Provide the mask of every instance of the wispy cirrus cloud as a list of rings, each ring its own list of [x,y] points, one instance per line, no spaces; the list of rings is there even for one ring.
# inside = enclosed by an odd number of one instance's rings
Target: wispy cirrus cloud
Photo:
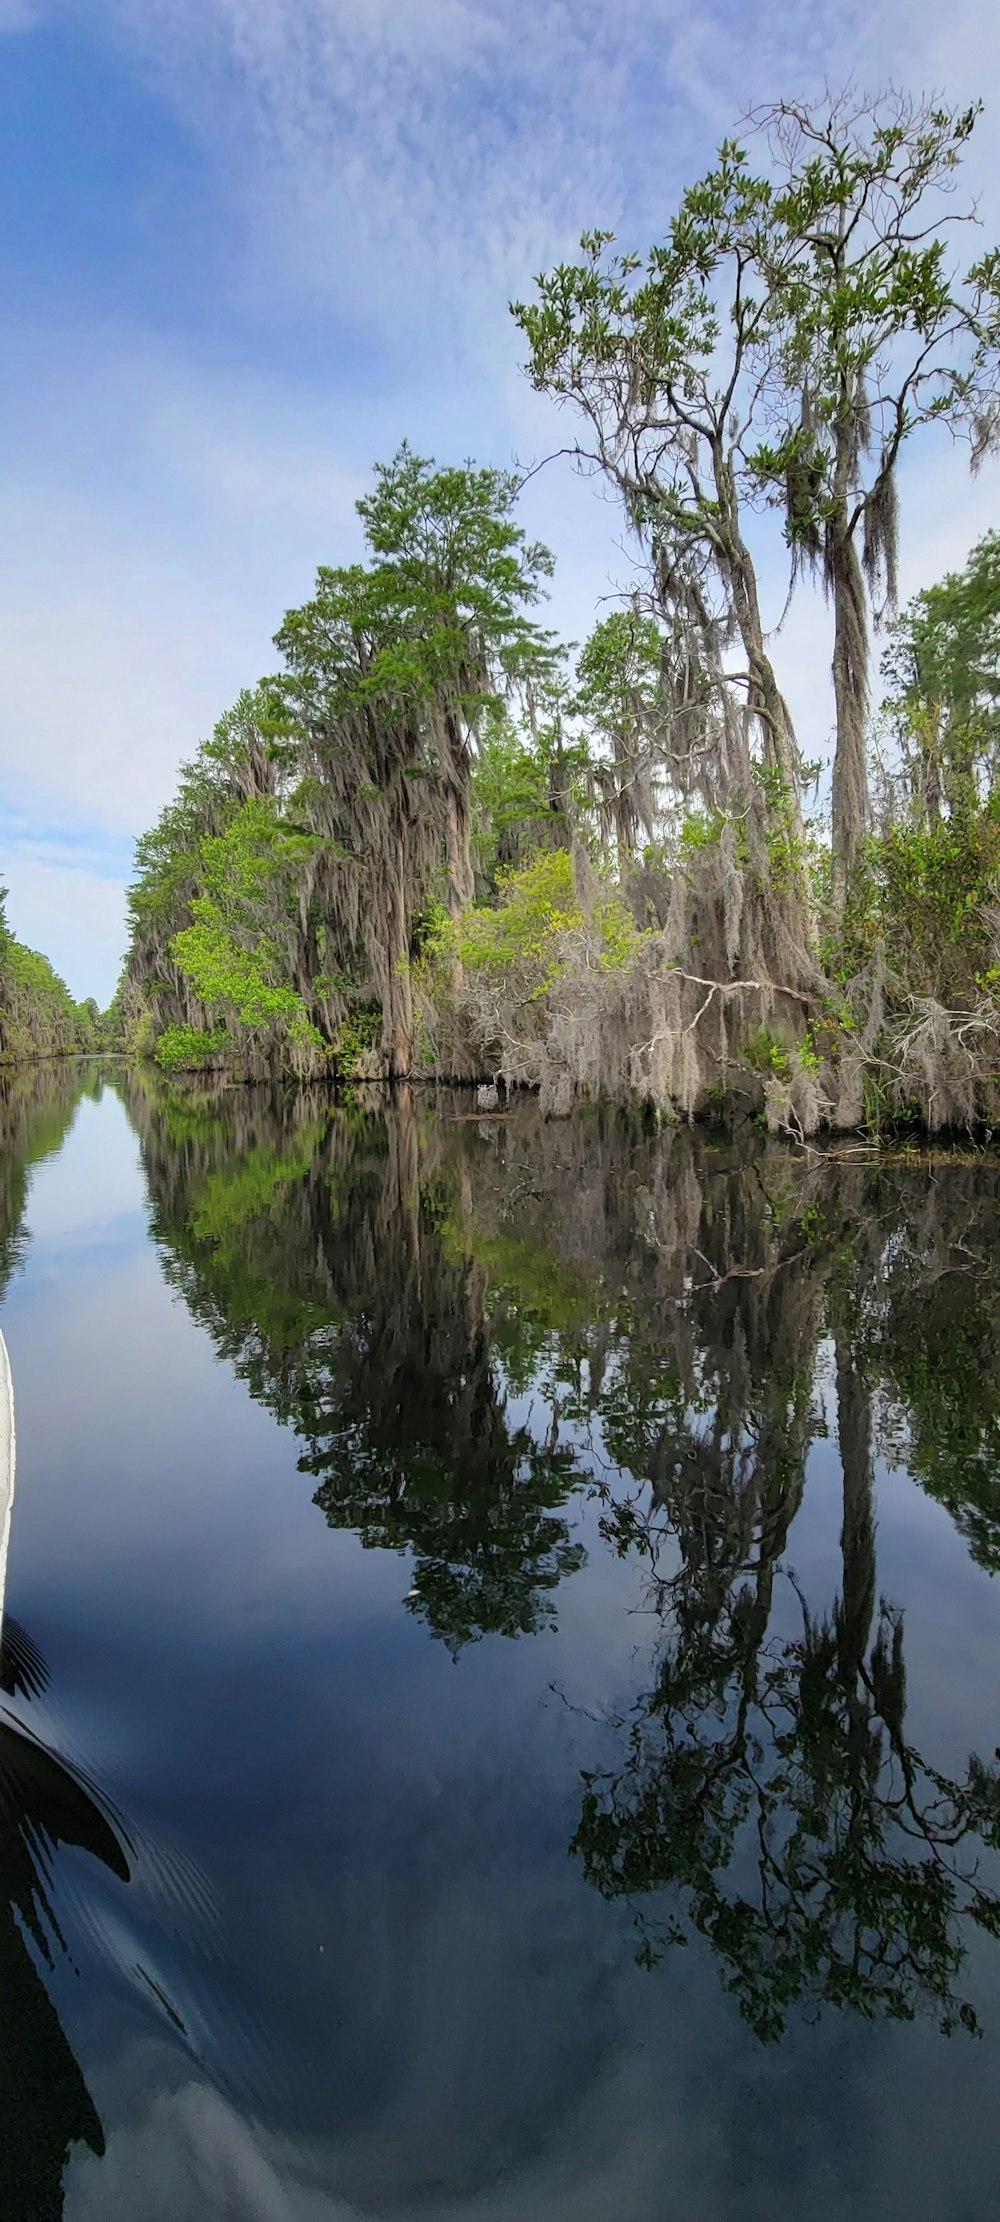
[[[837,70],[880,68],[895,6],[875,12],[861,0],[813,0],[810,6],[762,0],[747,9],[711,0],[695,9],[680,0],[575,0],[376,0],[112,0],[119,31],[197,128],[210,135],[241,199],[249,254],[279,287],[330,300],[392,342],[420,331],[421,351],[496,348],[508,294],[594,222],[641,231],[664,220],[677,185],[753,99],[784,90],[816,90]]]

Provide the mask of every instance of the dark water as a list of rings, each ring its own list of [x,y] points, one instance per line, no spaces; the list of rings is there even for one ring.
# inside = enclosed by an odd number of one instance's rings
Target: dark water
[[[983,2222],[1000,2211],[1000,1676],[1000,1165],[799,1160],[760,1143],[650,1134],[611,1118],[477,1120],[458,1097],[333,1105],[323,1095],[235,1091],[196,1100],[82,1067],[0,1082],[0,1283],[18,1402],[19,1454],[0,1703],[0,2215],[2,2222],[425,2217],[430,2222],[891,2222]]]

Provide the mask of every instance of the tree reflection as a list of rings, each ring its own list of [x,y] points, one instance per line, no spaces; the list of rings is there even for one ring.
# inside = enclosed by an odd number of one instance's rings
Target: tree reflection
[[[413,1553],[409,1607],[456,1654],[482,1634],[527,1635],[553,1623],[557,1588],[583,1561],[569,1497],[594,1498],[606,1547],[643,1564],[661,1630],[652,1685],[617,1725],[621,1757],[587,1779],[574,1849],[601,1894],[634,1902],[646,1960],[693,1933],[708,1939],[745,2017],[763,2039],[779,2036],[793,2007],[814,2015],[828,2008],[976,2026],[960,1982],[971,1928],[1000,1925],[984,1855],[1000,1848],[999,1775],[975,1760],[954,1780],[921,1757],[907,1733],[903,1615],[878,1596],[873,1499],[873,1448],[902,1462],[945,1507],[983,1566],[1000,1565],[1000,1451],[994,1389],[1000,1355],[1000,1280],[990,1233],[1000,1175],[994,1166],[840,1163],[743,1140],[657,1132],[610,1113],[548,1124],[524,1110],[501,1126],[423,1110],[408,1092],[342,1107],[308,1090],[274,1103],[230,1091],[222,1112],[133,1099],[167,1273],[261,1400],[295,1428],[320,1509],[365,1545]],[[826,1380],[844,1476],[839,1565],[820,1606],[802,1593],[787,1565],[813,1443],[827,1429]]]
[[[977,2026],[974,2008],[955,1989],[966,1954],[965,1923],[1000,1932],[1000,1898],[980,1878],[982,1849],[1000,1849],[1000,1772],[974,1759],[957,1782],[930,1767],[907,1739],[902,1618],[883,1603],[877,1608],[869,1392],[849,1344],[840,1339],[836,1354],[838,1433],[843,1473],[842,1582],[830,1611],[815,1616],[797,1590],[799,1633],[768,1635],[775,1570],[788,1523],[758,1520],[753,1545],[706,1617],[691,1612],[684,1528],[690,1508],[678,1506],[681,1571],[659,1582],[658,1608],[669,1631],[652,1690],[620,1725],[625,1758],[619,1767],[585,1776],[581,1817],[573,1843],[588,1878],[608,1899],[666,1893],[666,1912],[639,1915],[642,1957],[649,1965],[694,1930],[709,1941],[746,2020],[762,2040],[779,2038],[794,2005],[814,2018],[828,2006],[905,2020],[929,2009],[943,2031]]]
[[[29,1173],[34,1165],[59,1149],[65,1138],[83,1094],[98,1095],[101,1085],[94,1068],[67,1060],[7,1069],[0,1067],[0,1297],[5,1291],[11,1272],[20,1260],[24,1238],[24,1218]]]
[[[407,1090],[387,1102],[339,1110],[318,1094],[253,1107],[250,1147],[236,1153],[229,1124],[176,1136],[156,1109],[132,1096],[129,1109],[140,1128],[159,1238],[169,1276],[260,1399],[301,1438],[300,1468],[316,1482],[315,1501],[332,1527],[353,1529],[364,1546],[412,1552],[415,1568],[408,1606],[454,1652],[485,1634],[519,1635],[551,1623],[554,1591],[584,1560],[561,1508],[581,1478],[573,1453],[550,1426],[543,1441],[511,1419],[486,1315],[487,1273],[469,1254],[462,1237],[463,1185],[460,1158],[442,1151],[440,1131],[422,1121]]]
[[[761,1147],[651,1132],[615,1114],[548,1124],[523,1111],[501,1131],[373,1090],[337,1106],[322,1089],[178,1091],[131,1073],[122,1086],[142,1141],[156,1236],[171,1280],[258,1397],[297,1431],[326,1516],[371,1543],[415,1550],[421,1562],[415,1604],[449,1640],[546,1624],[549,1596],[575,1559],[560,1506],[581,1475],[568,1446],[596,1426],[613,1481],[607,1540],[628,1547],[629,1479],[677,1502],[688,1480],[699,1510],[675,1528],[685,1549],[715,1556],[720,1582],[759,1516],[786,1532],[801,1493],[805,1456],[817,1424],[814,1374],[833,1299],[851,1304],[852,1332],[876,1396],[879,1442],[943,1502],[985,1566],[1000,1564],[1000,1436],[992,1385],[1000,1365],[1000,1274],[990,1235],[998,1177],[994,1167],[847,1166]],[[532,1424],[510,1418],[511,1395],[533,1398]]]
[[[924,1173],[883,1167],[867,1181],[870,1259],[867,1274],[854,1270],[854,1301],[858,1334],[868,1374],[879,1390],[878,1426],[882,1449],[947,1509],[978,1563],[991,1573],[1000,1572],[1000,1329],[1000,1257],[994,1236],[999,1184],[996,1161],[983,1157],[971,1162],[956,1161]]]

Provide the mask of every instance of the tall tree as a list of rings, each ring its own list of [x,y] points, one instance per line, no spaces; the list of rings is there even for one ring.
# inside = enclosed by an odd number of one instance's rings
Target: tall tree
[[[276,639],[288,669],[281,688],[292,730],[301,734],[308,815],[327,841],[331,864],[322,893],[340,951],[366,949],[383,1009],[383,1052],[389,1073],[404,1077],[412,1067],[414,1020],[409,964],[415,913],[432,888],[438,849],[445,851],[448,905],[454,918],[473,900],[472,775],[475,740],[484,712],[510,686],[545,667],[551,655],[546,638],[525,614],[552,562],[545,549],[529,544],[509,513],[517,486],[507,474],[468,467],[439,470],[404,446],[390,464],[377,467],[375,490],[357,504],[373,559],[370,565],[319,571],[315,600],[288,615]]]
[[[789,810],[801,831],[798,752],[787,708],[771,662],[754,559],[746,535],[746,504],[755,482],[747,461],[760,401],[760,372],[771,345],[773,310],[769,295],[752,278],[765,256],[779,271],[783,247],[773,228],[768,187],[750,175],[744,152],[732,141],[720,148],[717,167],[685,192],[664,240],[645,255],[614,252],[614,235],[602,230],[583,235],[581,263],[560,266],[537,281],[538,299],[512,311],[529,344],[529,373],[535,387],[572,403],[585,417],[589,432],[575,454],[606,471],[623,496],[633,522],[652,544],[657,568],[674,580],[696,573],[716,587],[715,619],[738,634],[747,661],[743,674],[728,673],[727,685],[741,678],[751,721],[760,733],[765,763],[782,781]]]
[[[974,460],[995,438],[1000,330],[1000,256],[990,251],[961,275],[949,269],[942,227],[957,215],[945,201],[977,114],[887,95],[864,103],[845,96],[817,109],[780,103],[758,118],[770,143],[771,175],[754,175],[745,149],[730,140],[720,150],[717,167],[684,195],[665,242],[641,256],[615,253],[609,233],[584,235],[584,261],[539,279],[539,300],[514,312],[529,341],[532,381],[583,410],[591,437],[576,450],[609,473],[674,580],[704,565],[723,587],[722,619],[731,619],[747,655],[747,701],[763,732],[765,757],[794,797],[799,761],[764,634],[746,515],[762,494],[782,507],[794,575],[804,561],[819,565],[833,604],[837,740],[833,786],[833,909],[839,918],[866,819],[865,725],[871,620],[867,591],[891,602],[895,591],[897,466],[902,447],[921,426],[940,421],[969,432]]]
[[[893,92],[865,100],[848,93],[815,107],[781,102],[759,116],[778,177],[766,186],[770,221],[757,227],[753,275],[771,312],[765,399],[771,422],[768,437],[747,460],[782,508],[794,563],[817,566],[833,607],[836,738],[832,788],[832,905],[840,919],[868,815],[865,734],[869,684],[871,605],[896,599],[897,469],[903,449],[916,433],[934,422],[968,430],[975,457],[992,441],[997,419],[998,263],[990,254],[962,273],[949,266],[945,226],[973,217],[972,207],[952,208],[949,195],[979,108],[955,110]]]
[[[383,1057],[390,1075],[405,1076],[410,1070],[413,1046],[413,1009],[409,962],[414,912],[429,884],[436,826],[422,755],[423,734],[412,683],[413,649],[400,633],[391,579],[358,567],[319,570],[314,600],[287,615],[276,639],[287,667],[279,684],[290,729],[298,734],[304,800],[310,823],[323,838],[325,865],[316,898],[342,965],[360,951],[383,1009]]]
[[[390,464],[376,467],[374,491],[357,503],[373,558],[372,589],[393,613],[398,636],[393,673],[425,727],[428,756],[442,802],[450,911],[457,918],[473,897],[471,781],[475,745],[484,708],[512,686],[536,676],[549,660],[548,639],[526,615],[553,567],[550,553],[539,543],[529,543],[511,514],[519,483],[512,474],[471,465],[439,469],[403,445]]]

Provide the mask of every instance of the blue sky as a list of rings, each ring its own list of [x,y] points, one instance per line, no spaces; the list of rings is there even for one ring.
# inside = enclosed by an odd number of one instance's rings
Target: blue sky
[[[0,360],[0,867],[15,931],[48,953],[78,994],[110,995],[120,960],[131,843],[169,797],[178,767],[241,687],[274,664],[271,637],[284,609],[306,595],[317,563],[350,560],[359,546],[353,503],[372,466],[403,438],[442,459],[531,460],[559,444],[558,419],[526,386],[505,302],[595,223],[643,246],[749,101],[856,77],[969,97],[1000,83],[1000,15],[977,3],[944,9],[930,0],[599,0],[0,0],[0,155],[5,343]],[[552,620],[578,638],[627,566],[614,509],[558,466],[531,484],[524,519],[558,556]],[[1000,516],[996,468],[967,483],[947,454],[908,466],[903,492],[903,589],[926,583]],[[824,753],[830,720],[823,613],[803,599],[783,633],[780,665],[808,755]],[[1000,230],[996,108],[980,124],[968,163],[989,238]]]

